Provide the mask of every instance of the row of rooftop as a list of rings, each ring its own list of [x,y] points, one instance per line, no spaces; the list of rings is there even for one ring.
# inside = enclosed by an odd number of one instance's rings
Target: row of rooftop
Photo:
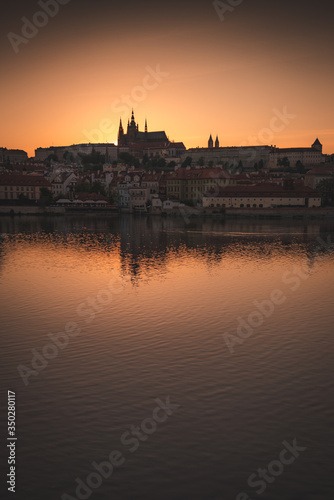
[[[321,180],[334,179],[334,164],[320,165],[310,170],[304,175],[265,171],[234,174],[220,167],[181,168],[170,172],[147,172],[143,169],[135,169],[124,166],[110,170],[107,164],[104,171],[82,173],[71,165],[54,167],[49,170],[42,164],[36,165],[36,169],[30,172],[19,170],[20,164],[17,171],[14,164],[9,171],[4,165],[0,178],[0,202],[11,203],[24,198],[32,202],[40,199],[42,187],[48,189],[52,194],[55,201],[73,200],[111,203],[124,210],[146,211],[150,209],[161,210],[164,204],[169,203],[175,208],[179,204],[190,204],[194,206],[214,208],[221,207],[256,207],[260,208],[270,206],[321,206],[321,195],[315,190]],[[79,187],[96,185],[101,192],[83,192],[77,189]]]

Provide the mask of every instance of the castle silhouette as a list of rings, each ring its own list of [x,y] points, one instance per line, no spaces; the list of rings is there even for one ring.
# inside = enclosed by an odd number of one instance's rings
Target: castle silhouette
[[[139,131],[139,127],[135,120],[133,111],[132,109],[131,121],[128,120],[127,128],[127,132],[125,135],[124,131],[121,118],[120,121],[118,135],[118,146],[129,146],[133,144],[144,143],[148,142],[151,143],[164,142],[168,142],[168,137],[164,131],[148,132],[147,119],[145,121],[145,131],[143,132]]]

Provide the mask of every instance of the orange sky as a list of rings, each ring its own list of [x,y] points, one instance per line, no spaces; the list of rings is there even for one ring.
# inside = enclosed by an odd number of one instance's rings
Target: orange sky
[[[22,148],[33,156],[35,148],[86,142],[116,142],[120,115],[126,123],[132,104],[141,130],[147,116],[149,130],[165,130],[170,139],[184,142],[187,147],[206,146],[209,134],[219,135],[221,146],[237,145],[272,144],[283,147],[311,145],[317,136],[323,144],[325,153],[334,153],[333,94],[333,47],[329,15],[333,10],[332,3],[322,1],[322,24],[315,23],[313,6],[296,1],[303,10],[293,9],[288,1],[275,7],[262,0],[244,1],[220,19],[211,2],[205,1],[155,4],[130,2],[128,8],[100,0],[93,2],[73,0],[68,4],[60,6],[59,13],[26,44],[19,44],[19,53],[15,54],[7,35],[9,31],[20,34],[23,26],[22,15],[30,19],[39,8],[35,1],[22,2],[1,22],[1,58],[2,62],[1,89],[1,147]],[[283,112],[284,108],[294,117],[270,134],[271,123],[276,110]],[[149,76],[148,66],[153,70],[159,67],[164,74],[157,82]]]

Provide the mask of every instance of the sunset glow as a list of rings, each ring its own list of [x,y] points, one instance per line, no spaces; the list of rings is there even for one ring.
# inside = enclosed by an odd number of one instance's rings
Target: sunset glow
[[[205,1],[157,4],[153,5],[132,2],[126,7],[101,1],[92,3],[73,0],[59,8],[59,13],[48,21],[28,43],[21,43],[16,54],[8,37],[9,32],[20,34],[23,26],[22,16],[30,20],[39,8],[36,2],[19,2],[1,21],[2,42],[1,47],[2,72],[1,85],[2,107],[1,147],[22,148],[33,156],[35,148],[89,142],[116,142],[119,119],[128,120],[133,106],[141,131],[147,117],[149,130],[165,130],[171,140],[183,141],[187,148],[206,145],[210,133],[218,135],[222,146],[263,144],[261,131],[269,127],[274,111],[286,109],[294,117],[284,129],[274,134],[271,143],[281,147],[310,146],[318,136],[324,147],[324,153],[332,153],[334,149],[333,106],[333,45],[331,41],[330,17],[323,10],[321,25],[315,24],[313,8],[303,5],[302,18],[298,14],[297,1],[292,7],[288,1],[274,5],[265,1],[243,2],[221,20],[212,3]],[[156,79],[147,76],[158,68],[163,75]]]

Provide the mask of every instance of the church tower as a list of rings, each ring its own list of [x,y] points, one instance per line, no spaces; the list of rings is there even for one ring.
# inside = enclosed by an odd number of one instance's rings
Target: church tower
[[[136,138],[138,130],[138,126],[136,124],[134,116],[134,112],[132,108],[131,122],[128,125],[128,129],[127,133],[128,139],[128,143],[134,142]]]
[[[315,142],[312,144],[312,148],[322,153],[322,145],[319,140],[318,137]]]
[[[124,132],[122,124],[122,120],[120,119],[119,129],[118,134],[118,145],[123,145],[124,143]]]
[[[219,148],[219,143],[218,134],[216,137],[215,144],[215,148]]]
[[[213,141],[211,133],[208,141],[208,148],[213,148]]]

